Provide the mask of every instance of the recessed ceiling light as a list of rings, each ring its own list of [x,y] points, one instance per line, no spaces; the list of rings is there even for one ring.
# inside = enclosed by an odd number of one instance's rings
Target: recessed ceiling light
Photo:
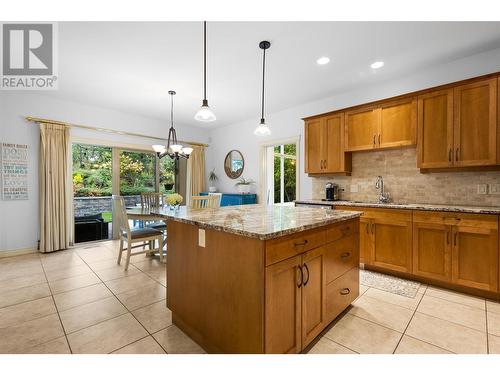
[[[328,64],[330,61],[330,59],[328,57],[324,56],[317,59],[317,64],[322,65]]]
[[[384,66],[384,62],[382,61],[378,61],[374,62],[369,66],[373,69],[378,69]]]

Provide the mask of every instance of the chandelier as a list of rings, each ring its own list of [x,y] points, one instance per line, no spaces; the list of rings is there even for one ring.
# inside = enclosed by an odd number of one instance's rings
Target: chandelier
[[[170,158],[178,160],[181,157],[188,159],[190,154],[193,152],[193,148],[189,147],[185,147],[178,142],[173,120],[173,96],[177,93],[174,91],[170,91],[168,92],[171,97],[171,124],[168,135],[167,146],[161,145],[153,145],[152,147],[155,152],[160,159],[168,155]]]

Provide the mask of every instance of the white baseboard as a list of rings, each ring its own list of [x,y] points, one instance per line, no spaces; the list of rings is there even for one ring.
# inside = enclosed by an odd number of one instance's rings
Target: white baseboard
[[[24,248],[26,249],[6,250],[0,250],[0,258],[15,256],[29,254],[38,252],[38,250],[34,248]]]

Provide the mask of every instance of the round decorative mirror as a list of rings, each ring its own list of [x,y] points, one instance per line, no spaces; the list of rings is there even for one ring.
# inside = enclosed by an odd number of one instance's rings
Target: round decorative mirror
[[[228,177],[232,179],[236,179],[242,175],[244,168],[244,160],[243,156],[240,151],[236,150],[232,150],[225,156],[224,166],[225,172]]]

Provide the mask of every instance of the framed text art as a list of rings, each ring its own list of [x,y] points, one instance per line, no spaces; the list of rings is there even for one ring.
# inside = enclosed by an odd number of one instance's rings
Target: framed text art
[[[1,167],[1,175],[2,197],[3,200],[28,200],[28,145],[5,143],[1,143],[0,163]]]

